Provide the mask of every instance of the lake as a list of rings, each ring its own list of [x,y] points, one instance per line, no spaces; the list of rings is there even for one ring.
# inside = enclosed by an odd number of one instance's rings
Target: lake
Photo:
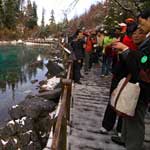
[[[8,45],[6,46],[0,46],[0,124],[5,121],[9,120],[8,109],[12,106],[17,104],[23,100],[31,92],[36,94],[38,91],[38,82],[34,83],[34,84],[30,82],[34,80],[39,81],[40,81],[47,78],[45,74],[46,74],[48,70],[47,69],[45,65],[48,61],[49,56],[47,56],[46,52],[48,48],[49,47],[31,47],[23,45],[12,46]]]

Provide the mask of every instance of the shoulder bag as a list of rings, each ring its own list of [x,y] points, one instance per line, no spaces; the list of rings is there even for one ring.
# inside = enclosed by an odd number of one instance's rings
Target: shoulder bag
[[[132,83],[128,81],[131,79],[131,74],[127,74],[129,75],[125,78],[121,79],[117,86],[117,88],[112,92],[110,101],[111,105],[116,112],[120,115],[124,117],[133,117],[135,113],[135,111],[137,104],[140,92],[140,90],[139,83]]]

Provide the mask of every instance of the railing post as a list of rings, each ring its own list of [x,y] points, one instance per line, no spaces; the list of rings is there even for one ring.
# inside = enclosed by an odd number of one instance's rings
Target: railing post
[[[68,86],[67,100],[67,119],[69,123],[70,120],[70,107],[71,99],[72,85],[72,80],[71,82]]]
[[[59,146],[58,150],[67,150],[67,120],[66,115],[64,115],[62,121],[61,132],[60,137]]]
[[[67,95],[66,99],[67,97],[66,104],[66,113],[67,121],[70,121],[70,102],[71,96],[71,92],[72,88],[71,90],[72,86],[72,80],[70,79],[63,79],[62,81],[64,86],[66,86],[67,90]]]
[[[71,68],[70,71],[70,75],[69,79],[72,79],[73,75],[73,61],[72,60],[68,60],[68,66],[72,67]]]
[[[72,84],[71,76],[72,72],[72,61],[70,61],[70,63],[68,62],[69,67],[68,68],[67,79],[62,79],[63,88],[62,90],[62,94],[60,99],[61,103],[61,106],[58,113],[56,125],[54,134],[51,147],[51,150],[67,150],[67,123],[69,123],[70,117],[70,102],[71,98]]]

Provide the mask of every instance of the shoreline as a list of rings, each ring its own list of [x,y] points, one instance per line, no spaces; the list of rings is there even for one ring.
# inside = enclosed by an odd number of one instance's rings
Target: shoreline
[[[30,46],[31,45],[37,45],[50,46],[52,43],[57,42],[59,41],[56,40],[54,41],[50,40],[52,41],[48,40],[50,41],[47,40],[43,41],[45,40],[37,41],[39,40],[35,40],[35,42],[28,40],[23,40],[25,41],[21,40],[14,40],[10,41],[0,41],[0,47],[2,45],[6,45],[10,44],[13,45],[22,44]]]

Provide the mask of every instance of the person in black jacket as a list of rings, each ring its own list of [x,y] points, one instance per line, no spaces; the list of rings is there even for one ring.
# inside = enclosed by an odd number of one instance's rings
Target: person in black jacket
[[[127,72],[132,74],[132,78],[131,78],[130,82],[135,82],[133,83],[139,82],[141,91],[140,90],[140,94],[134,117],[132,118],[123,118],[122,139],[125,143],[127,150],[142,150],[144,149],[143,145],[145,132],[144,118],[145,116],[146,110],[148,107],[148,102],[150,102],[150,51],[150,8],[148,8],[141,13],[138,18],[139,24],[140,24],[140,28],[144,30],[145,33],[147,33],[147,37],[143,43],[139,47],[138,51],[130,51],[128,47],[122,43],[120,42],[115,42],[113,45],[114,48],[119,49],[117,50],[121,53],[124,63],[125,61]],[[114,142],[118,142],[118,139],[113,139]]]
[[[116,129],[116,133],[118,134],[114,136],[121,136],[122,124],[122,117],[118,116],[117,114],[111,106],[109,101],[105,110],[104,116],[102,122],[102,127],[100,129],[100,133],[102,134],[106,134],[113,129],[117,121]],[[115,53],[116,60],[115,60],[113,65],[112,68],[113,78],[112,76],[110,91],[110,98],[113,91],[117,86],[117,85],[122,78],[127,74],[127,72],[124,68],[124,61],[121,61],[122,59],[120,55],[118,55],[116,49],[115,49],[111,52]],[[145,38],[142,38],[140,33],[138,33],[138,34],[134,36],[134,39],[133,36],[131,40],[139,38],[139,40],[134,42],[134,44],[132,40],[133,45],[131,42],[127,43],[128,42],[124,43],[130,46],[130,49],[134,47],[130,45],[138,46],[139,44],[143,42]],[[133,25],[132,27],[130,24],[130,31],[128,28],[128,34],[132,35],[136,34],[137,29],[137,23],[131,25]],[[123,40],[119,40],[122,42],[123,42]],[[142,33],[145,35],[143,32]]]
[[[73,79],[75,83],[80,84],[82,83],[80,81],[81,75],[80,71],[82,66],[84,55],[85,41],[84,42],[83,37],[84,37],[82,31],[77,31],[79,32],[75,34],[77,34],[73,41],[71,42],[72,52],[74,56],[73,65]]]

